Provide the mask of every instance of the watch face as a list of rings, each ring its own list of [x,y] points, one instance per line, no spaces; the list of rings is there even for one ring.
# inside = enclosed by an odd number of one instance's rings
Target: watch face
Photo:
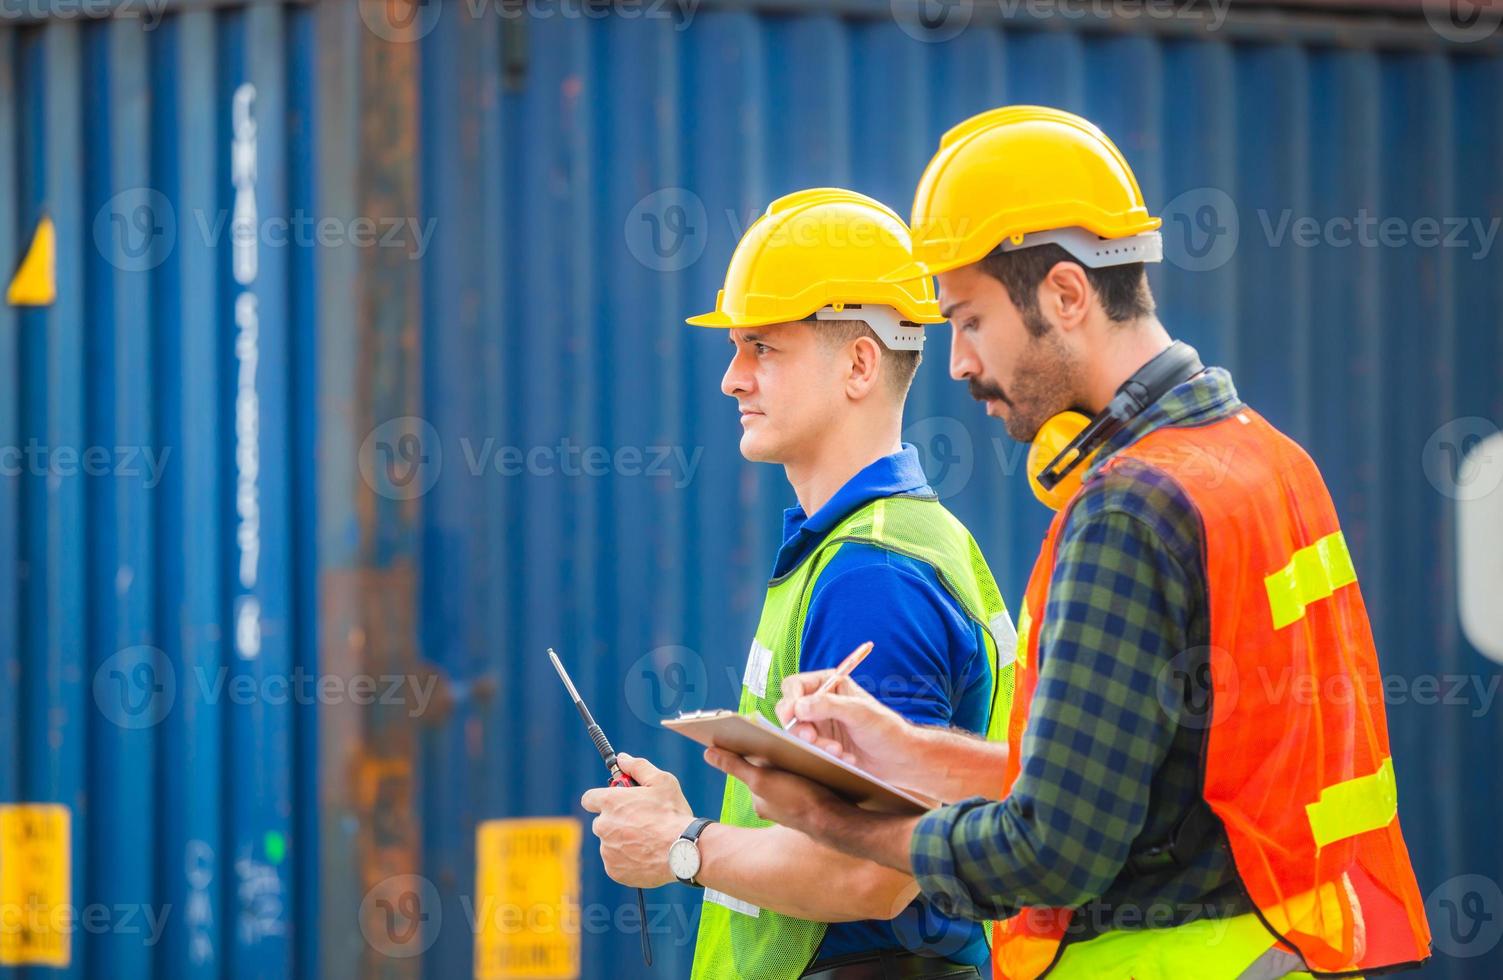
[[[698,872],[700,867],[700,857],[697,846],[694,842],[680,838],[671,845],[668,857],[671,872],[679,879],[685,881],[692,880]]]

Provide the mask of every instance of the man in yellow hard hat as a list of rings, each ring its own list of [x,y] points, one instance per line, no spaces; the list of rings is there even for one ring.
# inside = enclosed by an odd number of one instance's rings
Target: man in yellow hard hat
[[[715,310],[688,322],[723,329],[733,350],[720,388],[741,410],[741,451],[748,460],[781,464],[798,501],[784,516],[782,541],[744,672],[739,710],[772,720],[784,678],[803,670],[833,667],[863,642],[875,644],[855,675],[881,692],[886,703],[914,722],[1000,735],[1010,704],[1013,628],[996,586],[971,535],[940,503],[925,479],[915,448],[900,443],[904,399],[920,358],[924,324],[940,321],[932,286],[913,262],[907,228],[894,212],[870,198],[843,189],[814,189],[779,198],[747,231],[734,253]],[[692,976],[709,980],[859,980],[870,977],[975,977],[988,961],[986,934],[977,924],[938,914],[916,896],[912,874],[854,858],[756,818],[745,785],[728,779],[718,821],[694,817],[674,777],[643,759],[619,756],[622,767],[640,786],[586,792],[607,872],[621,883],[649,888],[677,880],[706,889]]]
[[[1016,695],[1006,746],[908,723],[848,682],[831,696],[810,696],[827,671],[788,678],[780,714],[805,721],[797,731],[882,776],[957,803],[918,817],[882,817],[854,809],[810,782],[711,749],[710,760],[751,785],[759,813],[849,853],[913,873],[936,907],[973,919],[995,918],[994,975],[1000,978],[1271,978],[1299,973],[1351,976],[1417,965],[1430,954],[1427,920],[1400,827],[1379,667],[1352,557],[1321,474],[1305,452],[1240,400],[1226,370],[1203,367],[1192,348],[1172,340],[1156,315],[1143,264],[1160,258],[1157,225],[1120,150],[1086,119],[1053,109],[1017,105],[985,113],[950,130],[920,181],[913,212],[915,255],[938,277],[940,306],[952,323],[951,371],[1017,439],[1033,443],[1028,469],[1039,497],[1058,511],[1040,550],[1019,618]]]

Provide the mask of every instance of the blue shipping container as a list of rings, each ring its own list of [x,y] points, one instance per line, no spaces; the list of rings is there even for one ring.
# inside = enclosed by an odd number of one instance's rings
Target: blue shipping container
[[[45,218],[56,230],[56,301],[0,308],[0,804],[67,805],[70,902],[80,913],[65,968],[0,966],[0,980],[18,976],[466,976],[496,931],[477,888],[477,826],[502,817],[580,820],[580,976],[687,976],[700,898],[675,886],[648,895],[656,969],[640,966],[634,894],[605,878],[577,798],[603,774],[543,653],[557,647],[614,743],[678,773],[697,813],[715,814],[723,781],[657,721],[681,710],[732,705],[790,493],[781,471],[741,459],[734,405],[719,392],[725,337],[681,324],[711,305],[738,235],[774,197],[809,185],[847,185],[905,210],[942,131],[974,112],[1011,101],[1057,105],[1089,116],[1123,148],[1164,227],[1167,261],[1151,273],[1164,324],[1235,375],[1244,398],[1311,450],[1338,500],[1387,673],[1401,812],[1436,935],[1435,977],[1494,977],[1503,963],[1501,669],[1461,626],[1458,521],[1462,507],[1503,509],[1503,491],[1480,495],[1456,465],[1503,424],[1503,276],[1492,246],[1503,217],[1503,38],[1495,22],[1400,7],[979,4],[840,3],[408,0],[38,0],[0,9],[0,271],[8,281]],[[935,331],[909,403],[906,429],[946,502],[975,533],[1015,608],[1048,516],[1025,489],[1020,448],[946,377],[947,331]]]

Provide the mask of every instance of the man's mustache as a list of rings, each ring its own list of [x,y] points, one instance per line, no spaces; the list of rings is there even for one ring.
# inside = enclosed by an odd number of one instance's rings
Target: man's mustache
[[[968,382],[969,392],[972,398],[978,401],[999,400],[1011,404],[1002,389],[994,382],[972,377]]]

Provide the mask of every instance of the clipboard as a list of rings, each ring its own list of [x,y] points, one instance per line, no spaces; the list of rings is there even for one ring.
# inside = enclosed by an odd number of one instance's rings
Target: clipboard
[[[682,714],[677,718],[661,720],[661,724],[707,747],[723,748],[742,756],[757,765],[764,765],[794,773],[821,784],[845,799],[863,808],[879,812],[905,815],[918,814],[944,805],[943,801],[883,781],[774,725],[761,715],[746,716],[730,710],[709,710]]]

